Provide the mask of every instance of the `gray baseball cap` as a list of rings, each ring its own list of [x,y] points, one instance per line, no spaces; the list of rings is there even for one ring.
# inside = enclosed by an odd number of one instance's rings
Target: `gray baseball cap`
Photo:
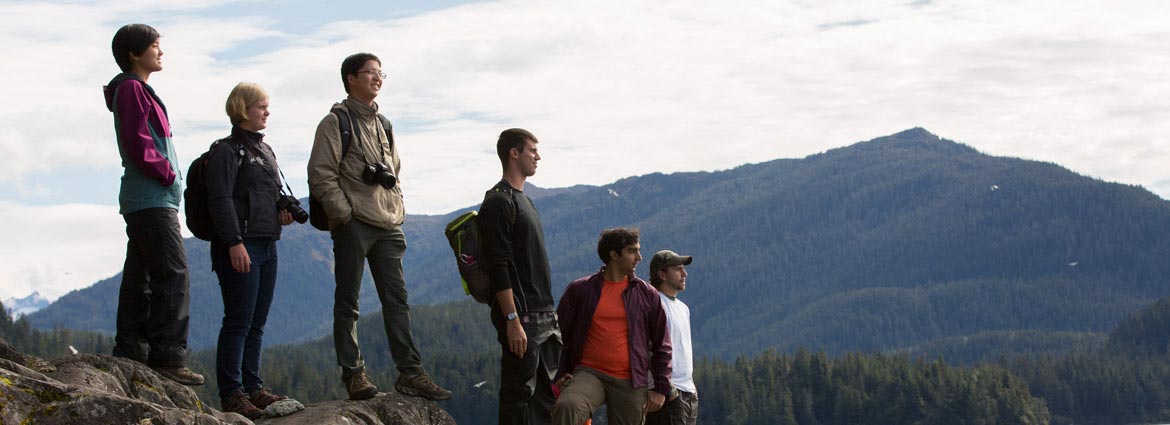
[[[658,271],[666,267],[680,265],[688,265],[692,263],[693,257],[680,255],[670,250],[660,250],[652,258],[650,262],[650,276],[652,281],[656,280]]]

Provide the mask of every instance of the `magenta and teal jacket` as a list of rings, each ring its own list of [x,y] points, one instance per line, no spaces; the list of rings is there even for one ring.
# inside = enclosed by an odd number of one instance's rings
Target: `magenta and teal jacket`
[[[178,209],[182,193],[182,185],[177,158],[171,138],[172,134],[165,106],[151,87],[132,73],[123,73],[114,77],[103,89],[107,108],[113,113],[115,132],[124,171],[119,192],[120,213],[125,214],[149,208],[165,208]]]

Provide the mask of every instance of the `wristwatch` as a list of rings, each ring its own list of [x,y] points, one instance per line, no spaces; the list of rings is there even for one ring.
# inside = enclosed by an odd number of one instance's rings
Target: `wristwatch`
[[[505,318],[507,321],[511,321],[517,319],[518,315],[516,312],[511,312],[506,315]]]

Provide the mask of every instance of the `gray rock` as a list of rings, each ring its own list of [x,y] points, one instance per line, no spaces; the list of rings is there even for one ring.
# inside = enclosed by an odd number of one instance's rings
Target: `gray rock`
[[[252,423],[240,415],[219,412],[204,405],[190,389],[161,377],[144,365],[130,360],[109,356],[88,354],[69,356],[55,360],[51,365],[39,359],[19,353],[0,340],[0,352],[16,353],[20,356],[6,355],[0,359],[0,414],[0,423],[74,424],[127,423],[211,425],[228,424],[244,425]],[[47,374],[28,368],[25,364],[34,365]]]
[[[0,424],[31,423],[53,425],[59,424],[220,425],[247,425],[253,423],[239,414],[221,412],[211,408],[201,401],[191,389],[163,377],[141,363],[106,355],[85,354],[68,356],[49,362],[19,353],[0,338]],[[432,402],[395,393],[383,393],[372,399],[361,401],[331,401],[305,406],[295,400],[275,403],[268,409],[281,404],[268,415],[281,417],[261,418],[257,424],[364,424],[455,425],[454,419]]]
[[[33,370],[43,373],[47,373],[53,371],[53,367],[47,362],[36,357],[26,355],[13,349],[3,338],[0,338],[0,359],[5,359]]]
[[[303,412],[277,418],[263,418],[256,421],[256,425],[285,424],[341,425],[456,425],[454,418],[431,402],[417,397],[406,396],[394,393],[380,393],[372,399],[359,401],[347,400],[330,401],[308,405]]]
[[[272,403],[263,410],[266,417],[280,417],[289,415],[305,409],[305,406],[297,400],[289,398]]]

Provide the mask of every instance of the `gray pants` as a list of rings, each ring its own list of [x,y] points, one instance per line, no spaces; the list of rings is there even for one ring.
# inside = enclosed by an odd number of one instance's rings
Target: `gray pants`
[[[555,312],[520,312],[519,319],[528,337],[527,350],[522,359],[510,351],[507,342],[506,322],[497,305],[493,305],[491,316],[501,348],[501,381],[499,395],[499,425],[548,425],[551,420],[551,415],[556,399],[552,391],[551,382],[556,373],[563,345]]]
[[[696,425],[698,416],[698,399],[697,394],[682,391],[678,391],[678,397],[667,401],[662,408],[655,412],[648,413],[646,419],[646,425]]]
[[[334,329],[334,340],[338,363],[342,370],[342,378],[346,380],[355,373],[363,371],[364,363],[357,337],[356,323],[359,317],[359,295],[365,262],[368,261],[380,302],[391,354],[400,373],[410,376],[424,372],[419,354],[413,340],[402,261],[406,246],[405,236],[400,227],[385,229],[372,226],[352,218],[348,223],[335,228],[330,232],[334,243],[335,272]]]

